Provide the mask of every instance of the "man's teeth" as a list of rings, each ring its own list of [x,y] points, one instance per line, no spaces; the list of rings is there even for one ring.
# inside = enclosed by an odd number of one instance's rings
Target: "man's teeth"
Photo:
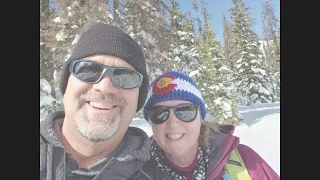
[[[104,104],[94,102],[90,102],[89,105],[96,108],[106,109],[110,109],[114,107],[113,106],[109,106]]]
[[[183,133],[178,133],[180,134],[166,134],[166,136],[170,139],[177,139],[183,136]]]

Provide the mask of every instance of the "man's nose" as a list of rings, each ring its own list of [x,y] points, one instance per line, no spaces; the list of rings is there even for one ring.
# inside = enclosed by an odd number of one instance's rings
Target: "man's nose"
[[[106,71],[103,75],[103,76],[99,82],[95,84],[93,84],[93,89],[104,93],[116,93],[117,90],[118,92],[118,88],[114,87],[112,83],[112,80],[110,74]]]

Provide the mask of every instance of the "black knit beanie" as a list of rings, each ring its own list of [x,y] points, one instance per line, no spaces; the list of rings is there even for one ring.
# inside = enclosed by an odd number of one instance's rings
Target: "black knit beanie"
[[[146,64],[144,56],[140,46],[125,32],[120,28],[114,25],[110,25],[101,23],[96,23],[85,32],[82,35],[79,39],[77,44],[76,44],[70,57],[64,64],[61,72],[60,81],[60,89],[62,94],[65,94],[66,87],[68,82],[69,74],[69,66],[72,61],[82,59],[86,57],[99,54],[110,55],[115,56],[124,60],[134,67],[136,71],[140,72],[143,76],[143,82],[139,90],[139,96],[137,108],[137,112],[142,108],[145,102],[147,95],[148,91],[149,81],[148,75],[146,69]]]

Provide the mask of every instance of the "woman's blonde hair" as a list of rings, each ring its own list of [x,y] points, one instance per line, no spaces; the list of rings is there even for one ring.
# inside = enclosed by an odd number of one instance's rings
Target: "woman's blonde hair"
[[[198,140],[199,146],[201,145],[206,147],[210,149],[211,146],[210,141],[214,138],[210,136],[210,131],[212,130],[216,132],[219,131],[217,126],[215,122],[208,121],[204,120],[201,120],[200,134]]]

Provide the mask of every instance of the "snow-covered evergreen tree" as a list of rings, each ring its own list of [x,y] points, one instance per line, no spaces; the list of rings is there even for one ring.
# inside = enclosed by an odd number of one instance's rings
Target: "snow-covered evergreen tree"
[[[241,118],[238,112],[236,104],[232,93],[228,89],[227,87],[230,86],[229,79],[230,70],[224,65],[225,60],[220,42],[221,41],[215,40],[214,32],[209,21],[209,16],[206,10],[204,1],[202,1],[203,12],[204,18],[204,31],[203,35],[199,37],[199,47],[200,57],[202,61],[202,65],[198,70],[196,74],[196,82],[201,90],[202,94],[207,106],[208,116],[208,120],[217,122],[221,123],[238,124]]]
[[[57,103],[57,101],[51,94],[52,89],[50,84],[44,79],[40,79],[40,120],[42,120],[44,116],[51,112],[52,112],[61,108],[61,103]]]
[[[124,14],[125,30],[140,44],[145,56],[147,65],[147,69],[149,77],[150,82],[158,75],[165,71],[173,69],[173,63],[169,61],[168,55],[170,48],[170,35],[171,35],[168,23],[168,12],[169,7],[165,3],[160,0],[153,0],[149,1],[139,0],[128,0],[124,2]],[[141,111],[137,113],[137,117],[143,117]]]
[[[56,2],[58,7],[55,13],[53,13],[50,17],[48,22],[46,22],[45,29],[41,29],[42,33],[42,40],[43,44],[39,46],[45,46],[49,51],[42,51],[42,55],[50,58],[54,71],[50,73],[57,73],[57,78],[59,78],[59,73],[62,67],[64,61],[67,60],[73,47],[76,44],[79,37],[86,29],[94,23],[99,21],[106,22],[112,22],[112,16],[108,12],[108,6],[105,0],[100,0],[92,1],[86,0],[82,1],[72,0],[61,0]],[[51,84],[54,90],[58,89],[57,80],[47,79],[48,82],[52,82]],[[50,76],[54,78],[54,75]]]
[[[274,101],[279,101],[280,99],[280,36],[279,31],[280,33],[279,24],[279,20],[276,18],[274,5],[273,4],[272,5],[270,0],[265,0],[262,4],[263,9],[262,12],[262,20],[263,38],[262,43],[261,45],[264,52],[264,56],[268,66],[268,68],[270,72],[270,80],[272,83],[274,97]]]
[[[47,41],[46,34],[51,31],[50,30],[49,24],[51,15],[54,13],[53,8],[51,8],[49,0],[40,0],[40,79],[44,79],[48,80],[50,84],[54,85],[54,81],[53,78],[55,69],[51,54],[49,53],[51,52],[50,48],[46,42]],[[55,96],[55,92],[53,90],[51,95]]]
[[[170,47],[170,31],[169,26],[167,22],[168,10],[166,5],[162,1],[156,0],[147,1],[139,0],[126,0],[124,7],[124,13],[126,25],[126,29],[130,34],[141,45],[146,59],[149,76],[151,80],[156,76],[161,73],[168,70],[172,69],[172,64],[168,58],[168,54]]]
[[[223,15],[223,49],[224,55],[225,57],[229,57],[230,53],[229,47],[230,33],[230,24],[226,18],[224,14]],[[231,67],[230,65],[229,67]]]
[[[178,70],[187,73],[187,74],[192,71],[197,69],[200,65],[199,60],[199,56],[195,40],[195,36],[191,20],[188,14],[181,14],[179,10],[179,3],[175,0],[170,0],[172,7],[170,13],[170,17],[171,27],[170,25],[171,33],[171,42],[170,46],[171,48],[169,52],[169,59],[173,65],[173,70]]]
[[[252,105],[256,103],[264,103],[271,102],[273,98],[272,87],[268,76],[269,74],[265,62],[262,58],[262,53],[260,49],[259,50],[260,44],[258,38],[252,27],[254,19],[249,17],[248,8],[242,0],[232,0],[233,5],[235,5],[231,9],[231,18],[233,22],[230,32],[232,34],[232,38],[230,41],[230,46],[232,46],[233,52],[232,56],[230,57],[233,62],[235,62],[235,78],[234,78],[237,91],[237,103],[240,105],[244,105],[248,106]]]

